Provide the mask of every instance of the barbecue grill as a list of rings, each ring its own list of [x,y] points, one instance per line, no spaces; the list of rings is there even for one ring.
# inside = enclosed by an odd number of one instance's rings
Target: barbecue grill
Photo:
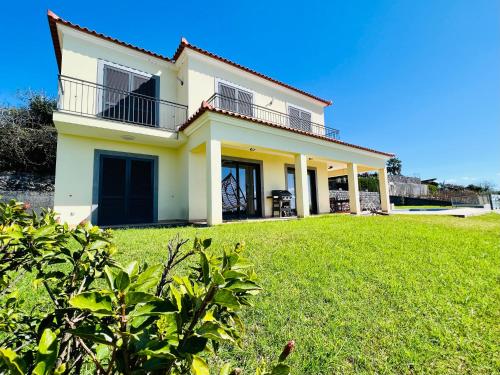
[[[292,195],[289,191],[285,190],[272,190],[272,217],[275,217],[275,212],[277,212],[279,217],[291,216],[291,205]]]

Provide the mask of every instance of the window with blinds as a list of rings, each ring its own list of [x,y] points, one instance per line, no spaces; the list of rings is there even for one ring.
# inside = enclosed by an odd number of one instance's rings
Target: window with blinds
[[[296,129],[311,132],[312,128],[311,117],[311,113],[306,111],[289,106],[289,126]]]
[[[150,126],[156,126],[157,119],[156,84],[156,78],[145,76],[109,65],[103,65],[103,109],[101,114],[103,117]]]
[[[218,94],[220,95],[219,104],[221,108],[229,111],[238,113],[243,114],[249,116],[253,116],[252,106],[253,98],[252,93],[240,89],[223,83],[219,83]]]

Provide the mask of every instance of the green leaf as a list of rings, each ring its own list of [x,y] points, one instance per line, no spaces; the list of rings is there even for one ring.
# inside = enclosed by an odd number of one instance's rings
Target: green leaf
[[[212,240],[213,239],[209,238],[204,240],[203,239],[202,245],[203,243],[203,246],[205,249],[211,246]]]
[[[141,273],[138,276],[137,280],[130,286],[129,290],[140,291],[147,291],[149,290],[158,284],[162,269],[162,264],[157,264],[159,265],[154,265],[149,267]]]
[[[239,310],[241,306],[240,305],[237,298],[233,295],[232,291],[224,289],[219,289],[221,290],[218,290],[214,298],[214,302],[221,305],[233,310]]]
[[[192,335],[186,341],[183,346],[179,350],[186,353],[195,354],[201,352],[205,349],[208,339],[200,336]]]
[[[213,315],[213,310],[208,310],[205,314],[203,318],[202,317],[202,321],[215,321],[215,319]]]
[[[139,266],[137,261],[133,261],[126,266],[124,270],[130,277],[131,278],[138,274]]]
[[[250,268],[254,266],[254,264],[248,260],[241,257],[233,267],[233,270],[241,270]]]
[[[228,270],[224,272],[223,273],[224,278],[229,279],[243,278],[247,278],[247,274],[246,273],[234,270]]]
[[[63,363],[57,367],[54,372],[54,375],[63,375],[66,371],[66,363]]]
[[[227,364],[224,364],[219,373],[219,375],[230,375],[231,370],[231,366],[230,363],[225,363]]]
[[[7,367],[11,372],[11,374],[21,375],[25,374],[25,369],[26,367],[21,357],[17,355],[17,353],[12,350],[8,348],[0,348],[0,359]]]
[[[170,345],[168,341],[162,340],[164,341],[153,341],[149,343],[146,347],[138,352],[139,355],[164,358],[175,359],[175,355],[171,353],[170,349]]]
[[[220,270],[215,270],[213,274],[213,280],[215,284],[220,285],[224,284],[226,280],[225,279],[221,274],[219,271]]]
[[[272,368],[271,373],[271,375],[289,375],[291,371],[291,370],[290,366],[280,363]]]
[[[80,294],[73,297],[69,300],[69,304],[74,307],[80,309],[89,310],[95,313],[106,315],[113,315],[111,298],[107,295],[103,295],[97,292],[86,292],[81,294]]]
[[[159,301],[155,300],[155,301],[148,302],[144,304],[137,305],[132,311],[129,315],[130,317],[149,316],[157,316],[168,313],[172,313],[177,312],[177,307],[173,305],[170,301],[166,300]]]
[[[34,232],[33,236],[35,239],[39,239],[43,237],[47,237],[49,235],[54,233],[55,229],[55,225],[49,225],[47,226],[43,226],[39,228]]]
[[[175,301],[176,304],[179,312],[180,311],[182,310],[182,295],[180,291],[172,284],[169,285],[171,286],[169,286],[172,297],[173,297],[172,300]]]
[[[187,276],[182,277],[174,276],[173,275],[173,280],[178,284],[186,290],[186,291],[191,297],[195,297],[195,294],[191,282]]]
[[[74,335],[86,339],[91,340],[97,343],[105,344],[109,344],[113,342],[113,334],[110,329],[105,326],[96,325],[92,326],[84,326],[69,330],[67,331]]]
[[[207,285],[210,283],[210,266],[207,255],[204,251],[200,251],[200,263],[202,271],[202,279],[204,284]]]
[[[42,335],[38,344],[38,349],[36,361],[36,365],[33,371],[33,374],[38,375],[43,375],[51,373],[56,361],[57,357],[57,335],[49,329],[45,329],[42,334]]]
[[[114,290],[115,286],[114,287],[114,282],[116,275],[114,271],[107,265],[104,268],[104,272],[105,278],[110,289],[113,290]]]
[[[195,332],[200,336],[209,339],[217,341],[235,341],[218,323],[210,322],[206,322]]]
[[[97,240],[93,242],[89,248],[89,250],[96,250],[104,248],[108,246],[109,245],[109,241],[105,240]]]
[[[104,359],[109,359],[111,354],[110,346],[109,346],[105,344],[98,344],[96,347],[96,356],[99,361],[106,360]]]
[[[140,303],[144,303],[154,301],[161,301],[163,300],[159,298],[152,294],[147,293],[138,291],[130,291],[126,294],[125,298],[126,304],[129,306],[135,305]]]
[[[251,281],[245,281],[235,280],[227,285],[225,288],[226,289],[236,292],[243,292],[255,290],[262,290],[262,288],[255,283]]]
[[[205,360],[200,357],[196,356],[193,356],[193,360],[191,366],[192,373],[195,375],[209,375],[209,368]]]
[[[115,285],[116,289],[120,291],[124,291],[130,284],[130,278],[128,274],[124,271],[120,270],[116,276],[115,279]]]

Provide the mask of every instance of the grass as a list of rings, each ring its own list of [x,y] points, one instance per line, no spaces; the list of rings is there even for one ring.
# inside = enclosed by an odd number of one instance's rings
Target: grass
[[[318,217],[301,220],[242,223],[205,228],[133,229],[115,231],[120,251],[118,258],[124,262],[134,259],[155,262],[162,260],[167,240],[179,232],[184,237],[212,237],[214,250],[245,240],[248,256],[255,264],[264,292],[255,299],[255,308],[246,310],[243,317],[247,327],[244,349],[222,349],[219,361],[230,361],[245,368],[247,374],[259,359],[275,357],[288,339],[295,339],[298,347],[290,359],[295,374],[370,373],[500,373],[499,339],[500,335],[500,215],[491,214],[467,219],[432,216],[353,217],[344,215]]]
[[[451,209],[455,207],[451,206],[444,206],[432,205],[414,206],[409,205],[405,205],[403,206],[395,206],[395,209],[406,209],[404,210],[411,209]]]

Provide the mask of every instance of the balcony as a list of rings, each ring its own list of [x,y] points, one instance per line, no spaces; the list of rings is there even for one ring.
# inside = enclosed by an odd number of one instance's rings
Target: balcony
[[[209,98],[207,102],[215,108],[239,114],[270,123],[283,127],[294,129],[315,135],[321,136],[336,140],[339,140],[339,130],[322,125],[303,118],[293,116],[264,107],[256,105],[250,102],[240,100],[218,94],[215,94]]]
[[[187,106],[176,103],[150,97],[131,92],[123,91],[83,80],[60,75],[58,93],[58,111],[75,114],[82,116],[91,117],[151,128],[176,132],[179,126],[187,121]]]

